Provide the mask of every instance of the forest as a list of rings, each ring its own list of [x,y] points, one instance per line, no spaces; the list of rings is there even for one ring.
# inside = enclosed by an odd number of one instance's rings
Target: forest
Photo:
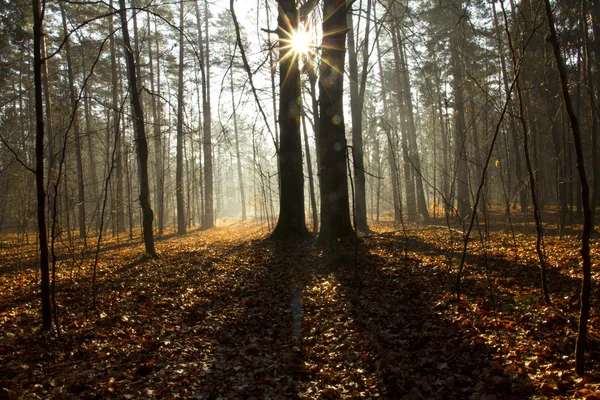
[[[600,399],[600,296],[597,285],[600,250],[596,216],[600,194],[600,0],[177,0],[0,0],[0,399],[82,398],[305,399],[372,398],[395,399]]]

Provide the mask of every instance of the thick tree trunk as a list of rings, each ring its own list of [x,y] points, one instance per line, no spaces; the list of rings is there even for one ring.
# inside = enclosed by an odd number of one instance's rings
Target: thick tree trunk
[[[277,31],[279,39],[279,82],[280,88],[279,109],[280,143],[279,155],[280,187],[280,209],[278,222],[270,237],[274,239],[289,239],[310,237],[305,222],[304,193],[303,195],[304,180],[302,162],[302,150],[300,130],[301,97],[300,82],[300,72],[298,64],[298,58],[288,44],[290,34],[298,29],[298,13],[295,0],[279,0],[279,10]]]
[[[42,36],[43,34],[42,29],[43,22],[40,10],[40,4],[39,0],[33,0],[32,4],[33,8],[33,31],[34,49],[33,49],[35,108],[36,127],[35,144],[35,151],[37,207],[38,230],[40,251],[41,300],[42,308],[42,325],[43,329],[50,329],[52,321],[50,295],[49,260],[48,244],[46,226],[45,204],[46,196],[44,185],[44,115],[42,89],[42,64],[46,61],[41,59]]]
[[[321,226],[318,241],[323,246],[331,247],[339,241],[353,240],[354,234],[350,218],[347,172],[347,146],[346,142],[343,106],[343,86],[345,51],[345,39],[347,31],[346,6],[345,0],[324,0],[323,5],[323,36],[319,83],[320,123],[320,130],[318,149],[321,155]]]
[[[127,68],[130,93],[133,115],[133,120],[135,135],[139,168],[140,186],[140,194],[139,198],[142,210],[142,219],[143,235],[146,253],[153,258],[157,256],[154,245],[154,240],[152,227],[153,219],[153,212],[150,203],[150,199],[148,177],[148,149],[145,131],[143,112],[139,97],[138,84],[136,73],[135,63],[127,26],[127,16],[125,0],[119,0],[120,11],[119,11],[122,25],[122,31]]]
[[[178,89],[177,129],[176,138],[176,196],[177,218],[177,233],[180,235],[186,233],[186,224],[184,198],[183,165],[183,120],[184,98],[184,8],[184,3],[180,2],[179,47]]]

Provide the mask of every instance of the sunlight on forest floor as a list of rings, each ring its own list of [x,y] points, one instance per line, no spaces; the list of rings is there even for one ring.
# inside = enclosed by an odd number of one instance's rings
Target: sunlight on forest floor
[[[97,308],[91,311],[92,273],[95,245],[91,238],[85,250],[78,241],[58,245],[56,296],[61,334],[39,331],[40,321],[34,236],[0,235],[0,397],[5,398],[323,398],[468,398],[472,399],[529,398],[594,398],[600,395],[600,326],[597,290],[593,290],[587,377],[579,378],[573,372],[574,340],[577,326],[580,277],[578,236],[545,237],[552,305],[546,306],[540,293],[534,231],[516,223],[514,232],[505,232],[499,223],[488,237],[476,235],[469,247],[461,303],[454,299],[453,288],[463,238],[458,227],[409,225],[406,232],[388,222],[376,225],[358,246],[342,246],[333,253],[320,250],[313,241],[280,243],[267,240],[265,227],[253,222],[239,223],[229,220],[208,231],[193,230],[182,238],[170,234],[157,242],[158,260],[143,260],[140,239],[106,237],[98,261]],[[594,265],[598,265],[598,240],[592,242]]]

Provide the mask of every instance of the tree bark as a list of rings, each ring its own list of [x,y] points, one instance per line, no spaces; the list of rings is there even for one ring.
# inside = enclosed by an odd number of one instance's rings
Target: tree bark
[[[330,247],[340,241],[354,240],[354,233],[350,218],[347,172],[347,148],[345,132],[343,105],[343,86],[346,34],[348,29],[346,15],[347,9],[345,0],[323,0],[323,37],[320,70],[319,85],[320,120],[318,151],[321,155],[321,226],[318,238],[319,245]]]
[[[72,125],[74,132],[76,156],[78,199],[78,215],[79,237],[84,239],[84,244],[86,239],[85,202],[83,167],[81,146],[79,117],[78,108],[78,100],[75,92],[69,34],[67,27],[66,14],[64,7],[63,1],[59,1],[59,5],[61,13],[63,33],[65,38],[65,48],[67,68],[67,76],[70,96]]]
[[[461,38],[464,28],[464,22],[459,22],[456,26],[451,41],[452,50],[451,55],[452,72],[454,81],[453,87],[455,104],[454,109],[455,122],[454,133],[456,168],[455,184],[457,188],[457,210],[458,216],[462,219],[470,214],[469,177],[467,162],[466,129],[464,99],[463,93],[464,75],[463,65],[460,59],[460,54],[462,54]]]
[[[364,106],[365,85],[366,81],[362,79],[359,81],[357,54],[354,36],[353,22],[351,5],[353,1],[347,0],[347,4],[348,10],[347,15],[348,35],[347,33],[348,51],[348,62],[350,85],[352,132],[352,147],[355,194],[355,210],[356,230],[367,233],[369,229],[367,221],[366,200],[366,187],[364,166],[362,114]],[[370,24],[370,17],[371,1],[367,0],[367,25],[365,31],[365,48],[363,52],[364,57],[364,61],[368,60],[368,39]],[[366,72],[365,66],[366,62],[363,62],[363,77]]]
[[[204,1],[205,23],[205,37],[203,43],[201,35],[201,28],[199,28],[200,49],[200,57],[203,58],[204,65],[203,78],[203,115],[204,119],[203,130],[204,171],[205,189],[205,201],[204,222],[203,229],[208,229],[214,227],[214,223],[213,176],[211,125],[210,83],[210,67],[208,10],[207,0]]]
[[[148,45],[148,49],[150,73],[150,81],[152,96],[151,104],[153,121],[154,160],[156,189],[155,196],[155,207],[157,212],[158,236],[161,237],[164,231],[164,163],[161,124],[161,111],[160,98],[161,94],[160,79],[160,59],[159,42],[157,32],[155,32],[156,50],[156,62],[157,66],[156,71],[157,84],[155,93],[155,78],[153,60],[152,40]],[[151,32],[150,25],[150,18],[148,18],[148,32]]]
[[[35,110],[36,129],[35,142],[35,170],[36,184],[38,229],[40,252],[40,265],[41,285],[42,325],[43,329],[50,329],[52,320],[50,296],[49,259],[48,244],[46,226],[45,204],[46,196],[44,185],[44,115],[42,89],[42,64],[46,61],[41,58],[42,37],[43,21],[40,9],[40,4],[39,0],[33,0],[32,4],[33,10],[33,31],[34,49],[33,47]]]
[[[121,108],[119,104],[119,90],[116,51],[116,42],[114,36],[115,29],[113,23],[113,17],[111,13],[109,16],[109,41],[110,53],[111,75],[112,103],[112,119],[115,141],[115,154],[116,198],[112,198],[112,211],[116,213],[116,232],[120,233],[125,231],[124,212],[123,208],[124,204],[123,193],[123,169],[121,145],[122,139],[122,134],[120,130],[120,120]],[[112,0],[109,2],[111,9],[113,5]]]
[[[395,159],[394,144],[390,130],[388,105],[386,85],[385,82],[383,68],[381,60],[383,55],[381,51],[379,36],[377,36],[376,39],[377,61],[380,75],[381,95],[383,102],[383,128],[386,133],[388,145],[387,157],[390,168],[391,183],[392,189],[392,200],[394,211],[394,223],[398,224],[402,222],[400,197],[400,191],[398,183],[398,175],[397,164]]]
[[[184,202],[183,162],[183,120],[184,98],[184,8],[184,2],[180,2],[179,47],[178,89],[177,100],[178,98],[177,121],[176,146],[176,196],[177,218],[177,233],[181,235],[186,233],[185,207]]]
[[[307,163],[307,167],[309,186],[309,194],[311,207],[313,218],[313,234],[318,234],[319,220],[316,199],[313,174],[311,157],[307,129],[307,119],[303,108],[302,113],[302,126],[303,130],[305,151]]]
[[[301,98],[300,81],[300,73],[297,56],[289,45],[290,35],[298,29],[298,21],[299,17],[295,0],[278,0],[279,8],[277,32],[279,39],[279,84],[280,88],[279,107],[280,146],[279,153],[280,189],[280,207],[279,218],[275,228],[271,235],[271,239],[296,239],[305,238],[310,236],[305,224],[304,193],[303,195],[304,180],[302,162],[302,151],[300,129]]]
[[[239,133],[237,117],[236,106],[234,93],[233,70],[233,66],[230,69],[230,87],[232,106],[232,116],[234,125],[235,147],[236,152],[237,168],[239,184],[240,195],[240,199],[242,210],[242,221],[245,221],[247,217],[246,212],[246,204],[242,168],[242,164],[239,141]],[[229,49],[231,55],[231,43]]]
[[[119,10],[122,26],[122,31],[127,68],[130,93],[130,97],[133,113],[133,122],[135,133],[135,139],[137,143],[137,152],[139,168],[140,186],[140,194],[139,198],[142,210],[142,219],[143,235],[146,253],[152,257],[157,257],[154,245],[154,240],[152,227],[153,221],[153,213],[150,202],[149,194],[148,171],[147,160],[148,162],[148,150],[144,122],[143,112],[139,96],[137,76],[133,52],[131,45],[127,24],[127,16],[125,0],[119,0]]]
[[[552,47],[559,74],[563,99],[568,115],[574,142],[577,161],[577,170],[581,186],[581,193],[584,219],[582,235],[582,246],[580,252],[583,262],[582,272],[583,274],[580,300],[581,306],[575,353],[576,373],[583,376],[585,369],[585,352],[588,322],[590,309],[591,272],[590,239],[592,224],[589,186],[586,173],[580,128],[571,100],[568,85],[568,81],[555,27],[551,4],[549,0],[544,0],[545,8],[550,34],[548,39]]]
[[[413,108],[412,94],[408,64],[406,60],[406,53],[404,41],[402,37],[402,33],[397,25],[396,27],[397,31],[398,49],[400,54],[401,72],[400,76],[403,81],[405,111],[407,120],[407,127],[406,131],[408,142],[408,150],[409,162],[412,167],[411,171],[414,175],[414,184],[416,192],[417,212],[425,219],[429,219],[429,213],[425,197],[425,193],[422,176],[421,158],[419,152],[417,141],[417,134]]]

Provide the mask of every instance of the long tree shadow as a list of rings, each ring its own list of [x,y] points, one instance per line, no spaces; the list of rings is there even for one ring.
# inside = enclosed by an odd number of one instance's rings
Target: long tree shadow
[[[416,268],[399,260],[395,263],[370,253],[367,245],[361,251],[358,259],[361,276],[358,282],[351,263],[335,263],[331,268],[349,305],[349,315],[364,341],[368,342],[372,354],[374,367],[382,382],[381,392],[385,398],[400,398],[407,395],[411,398],[484,398],[488,395],[494,395],[498,398],[524,398],[531,394],[533,388],[526,377],[516,377],[504,369],[498,349],[491,346],[473,330],[470,319],[451,318],[440,306],[446,292],[442,285],[438,285],[429,268]]]
[[[255,243],[248,254],[255,266],[235,277],[244,281],[210,302],[195,304],[184,323],[200,327],[214,314],[222,315],[223,321],[215,331],[213,323],[201,330],[212,339],[209,358],[193,391],[200,398],[282,396],[286,398],[316,398],[369,397],[400,398],[406,394],[417,398],[475,398],[490,395],[521,398],[531,393],[532,387],[525,378],[512,376],[503,367],[496,351],[466,325],[453,321],[437,309],[437,304],[444,291],[433,286],[427,271],[393,265],[386,260],[369,252],[368,243],[361,245],[357,267],[353,263],[352,249],[333,255],[324,255],[312,242],[284,243],[266,241]]]
[[[534,392],[526,370],[516,373],[508,367],[507,355],[501,352],[477,331],[467,313],[448,301],[444,266],[419,263],[416,257],[403,258],[402,245],[423,255],[444,255],[444,249],[415,238],[387,237],[383,239],[366,238],[359,246],[356,261],[353,247],[342,248],[334,254],[325,254],[312,241],[302,242],[245,241],[217,248],[183,246],[169,252],[164,259],[121,267],[113,273],[121,289],[112,294],[107,290],[102,291],[102,309],[85,329],[75,328],[71,338],[45,354],[46,376],[53,376],[52,364],[69,368],[71,373],[55,380],[55,384],[82,398],[113,397],[115,393],[144,397],[227,398],[403,398],[526,398]],[[488,288],[483,280],[475,279],[466,286],[474,288],[466,294],[474,297]],[[469,261],[475,265],[485,260],[474,255]],[[97,354],[97,359],[90,359],[90,352]],[[536,269],[522,264],[521,269]]]

